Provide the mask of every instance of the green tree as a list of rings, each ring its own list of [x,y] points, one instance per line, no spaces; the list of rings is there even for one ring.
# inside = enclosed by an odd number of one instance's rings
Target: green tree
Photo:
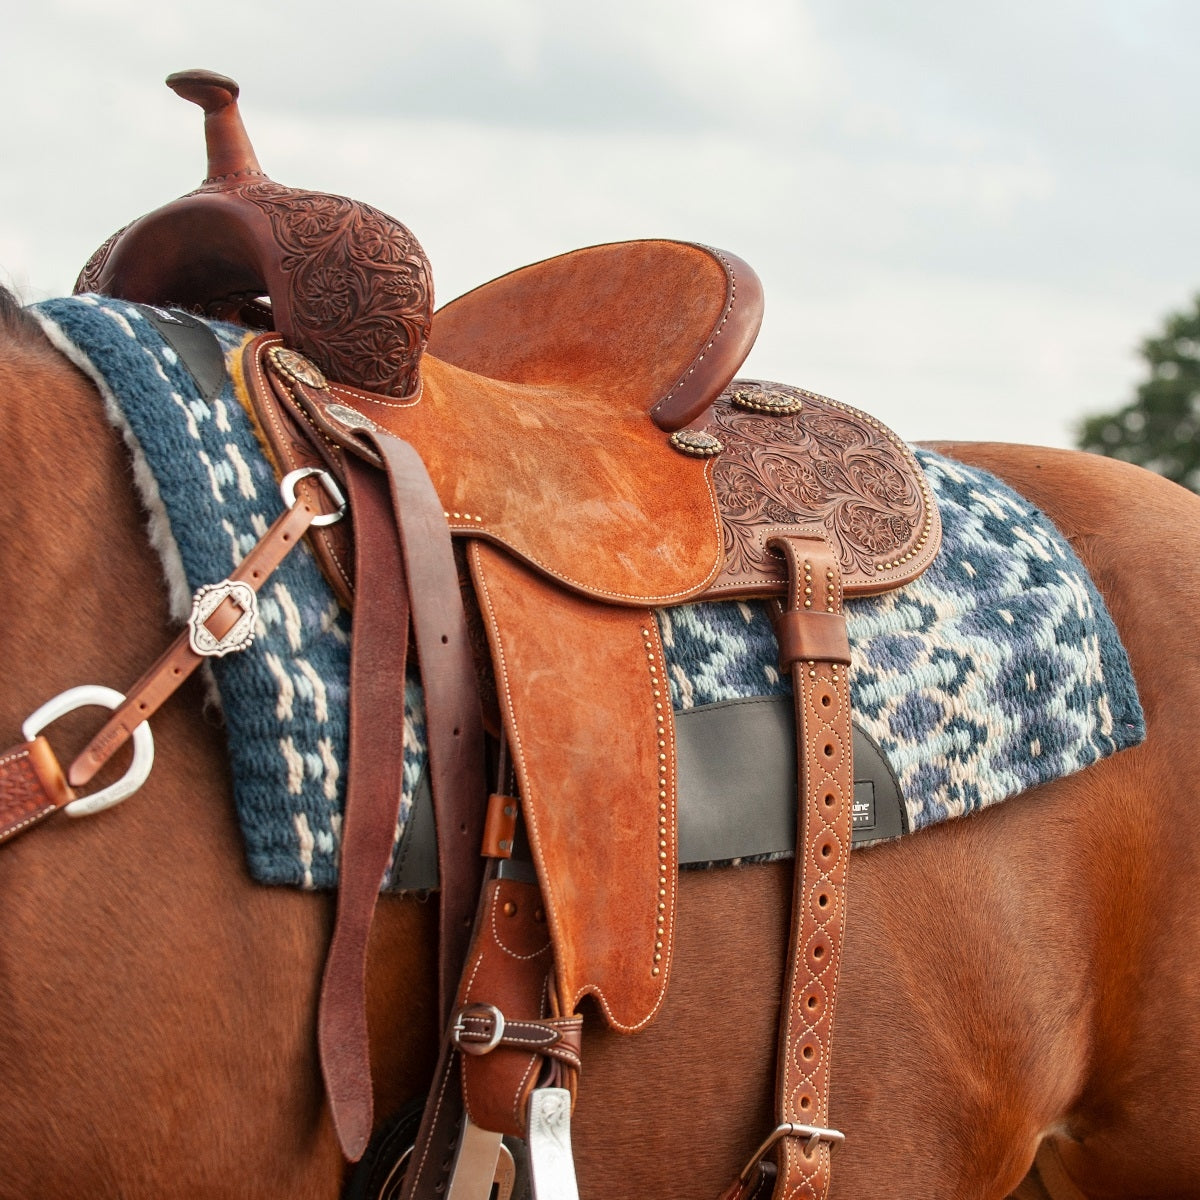
[[[1137,387],[1136,400],[1112,413],[1086,418],[1079,427],[1078,444],[1081,448],[1144,466],[1194,491],[1200,492],[1200,295],[1196,296],[1190,309],[1168,316],[1162,334],[1145,340],[1139,350],[1148,367],[1148,378]]]

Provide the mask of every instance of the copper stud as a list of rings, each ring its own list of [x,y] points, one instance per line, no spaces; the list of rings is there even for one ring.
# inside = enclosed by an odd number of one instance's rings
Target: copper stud
[[[701,430],[683,429],[670,434],[669,443],[677,450],[689,456],[701,458],[713,457],[722,451],[723,445],[716,436]]]

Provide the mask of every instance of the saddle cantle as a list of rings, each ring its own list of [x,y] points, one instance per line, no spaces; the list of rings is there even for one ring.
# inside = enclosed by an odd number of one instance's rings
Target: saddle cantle
[[[91,259],[78,285],[152,304],[179,303],[275,332],[249,343],[241,367],[264,441],[282,472],[320,462],[351,483],[365,510],[373,506],[372,547],[388,514],[362,466],[386,467],[402,553],[390,551],[412,600],[423,672],[441,651],[417,621],[424,567],[414,570],[411,543],[433,544],[448,531],[463,543],[495,674],[497,700],[552,937],[553,969],[529,983],[530,1002],[569,1023],[583,995],[594,995],[612,1026],[631,1032],[654,1018],[665,996],[673,942],[676,857],[674,727],[653,607],[701,597],[781,596],[783,661],[808,712],[829,715],[822,775],[801,784],[849,822],[843,793],[850,752],[841,595],[880,591],[917,576],[937,551],[940,526],[919,468],[909,450],[874,419],[811,393],[748,381],[728,386],[757,334],[763,295],[755,273],[732,254],[665,239],[592,247],[526,267],[469,292],[433,315],[429,266],[411,233],[379,212],[343,198],[284,188],[263,176],[236,111],[237,84],[205,72],[188,72],[167,82],[204,108],[210,172],[199,190],[118,232]],[[506,1132],[524,1136],[539,1059],[511,1043],[479,1059],[459,1039],[501,1044],[504,1026],[479,1025],[486,998],[465,984],[459,1000],[475,1015],[455,1025],[443,1066],[463,1047],[462,1088],[469,1094],[497,1069],[517,1092]],[[335,526],[312,539],[337,591],[349,603],[365,573],[376,604],[381,590],[376,551],[367,554],[360,515],[357,550]],[[356,1158],[369,1131],[370,1096],[325,1064],[342,1144]],[[464,898],[442,887],[443,957],[461,965]],[[512,851],[503,794],[490,807],[483,841],[493,859]],[[839,897],[845,865],[826,842],[812,870]],[[841,900],[812,920],[835,962],[840,931],[824,938]],[[573,1087],[574,1052],[545,1050]],[[355,641],[371,634],[360,607]],[[439,842],[453,833],[439,807]],[[438,604],[450,602],[443,563]]]

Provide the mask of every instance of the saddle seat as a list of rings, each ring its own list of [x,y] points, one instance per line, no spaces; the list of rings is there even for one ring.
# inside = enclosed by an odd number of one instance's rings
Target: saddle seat
[[[712,585],[722,567],[722,535],[712,480],[713,462],[678,453],[654,419],[667,411],[670,423],[708,408],[740,364],[761,320],[761,288],[752,270],[734,256],[687,243],[655,240],[592,247],[535,264],[476,289],[438,311],[413,395],[397,399],[336,382],[308,394],[307,415],[334,442],[359,429],[383,428],[414,445],[426,464],[454,533],[497,542],[560,584],[611,603],[641,605],[678,603]]]

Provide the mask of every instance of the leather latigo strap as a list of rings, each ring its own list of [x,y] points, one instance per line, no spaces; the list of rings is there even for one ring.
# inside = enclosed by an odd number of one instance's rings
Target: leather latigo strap
[[[846,877],[852,837],[852,742],[848,669],[850,655],[842,609],[842,583],[835,552],[822,536],[776,538],[769,544],[783,554],[789,577],[787,603],[779,617],[781,670],[790,673],[794,692],[799,773],[799,810],[790,944],[779,1035],[777,1073],[778,1127],[722,1200],[744,1200],[766,1194],[766,1153],[778,1146],[774,1200],[824,1200],[829,1188],[831,1148],[842,1136],[828,1127],[831,1053],[839,967],[845,928]]]
[[[347,460],[360,547],[352,674],[350,779],[366,776],[367,784],[348,792],[337,923],[325,975],[319,1024],[323,1067],[337,1131],[347,1158],[359,1159],[371,1134],[372,1106],[365,1008],[365,970],[368,933],[379,885],[390,856],[401,784],[405,644],[409,606],[425,691],[431,786],[439,835],[441,1012],[446,1016],[467,947],[483,867],[478,855],[485,811],[484,738],[473,661],[449,535],[440,504],[418,455],[406,443],[380,432],[371,441],[384,464],[390,504],[372,493],[386,478],[358,460]],[[403,625],[398,628],[394,610],[398,590],[407,591]]]
[[[11,748],[0,756],[0,843],[6,841],[48,817],[75,798],[46,739],[41,736]]]
[[[359,619],[351,645],[349,720],[349,769],[342,828],[336,923],[322,979],[317,1033],[323,1074],[335,1127],[347,1158],[354,1162],[362,1155],[372,1131],[373,1106],[365,996],[366,955],[370,928],[381,879],[388,865],[402,789],[405,672],[409,626],[409,605],[405,566],[391,512],[386,480],[370,466],[349,460],[345,480],[363,554],[358,577]]]

